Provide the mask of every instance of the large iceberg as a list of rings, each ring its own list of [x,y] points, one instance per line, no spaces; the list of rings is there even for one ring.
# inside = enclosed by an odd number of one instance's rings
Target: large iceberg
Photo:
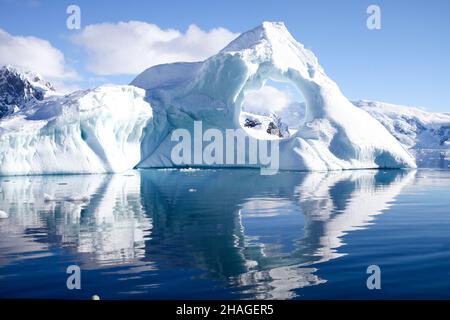
[[[376,168],[403,168],[416,166],[413,157],[386,128],[362,109],[355,106],[342,94],[337,84],[326,75],[314,54],[295,40],[282,23],[265,22],[260,26],[241,35],[216,55],[202,62],[159,65],[148,69],[141,74],[128,86],[104,86],[96,89],[76,92],[66,96],[52,96],[8,111],[0,122],[0,174],[83,173],[118,172],[134,168],[172,167],[181,165],[173,160],[173,150],[180,142],[172,138],[176,129],[183,129],[195,137],[195,127],[201,121],[202,130],[213,129],[226,136],[225,131],[243,129],[242,104],[247,94],[260,88],[269,80],[291,83],[305,98],[306,107],[304,117],[290,134],[277,117],[267,123],[269,136],[256,136],[256,140],[276,140],[279,147],[279,161],[276,169],[289,170],[330,170]],[[182,163],[181,166],[223,166],[223,163],[201,163]],[[265,167],[265,163],[258,159],[256,163],[237,163],[237,166]],[[249,151],[242,159],[248,159],[252,156]]]
[[[143,157],[138,167],[165,167],[174,165],[170,153],[176,142],[172,141],[171,134],[175,128],[185,128],[192,131],[194,120],[201,120],[203,129],[214,128],[223,131],[232,128],[241,128],[242,124],[240,118],[242,103],[247,93],[261,88],[268,80],[288,82],[301,92],[305,99],[306,109],[304,120],[300,123],[295,134],[279,140],[279,169],[304,170],[332,170],[366,168],[394,168],[415,167],[415,161],[412,155],[376,120],[363,110],[354,106],[342,93],[336,83],[327,76],[313,53],[295,40],[282,23],[264,22],[262,25],[241,35],[216,55],[201,63],[179,63],[156,66],[148,69],[136,78],[131,84],[147,90],[147,98],[154,110],[154,118],[152,130],[147,130],[148,135],[144,138]]]

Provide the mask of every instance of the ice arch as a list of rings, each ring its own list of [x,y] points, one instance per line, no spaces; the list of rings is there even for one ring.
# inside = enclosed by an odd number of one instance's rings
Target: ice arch
[[[243,97],[240,109],[240,125],[251,134],[255,129],[250,130],[251,125],[257,125],[252,119],[256,119],[257,123],[262,123],[265,128],[268,121],[275,122],[286,129],[286,133],[290,136],[304,123],[306,104],[302,95],[290,82],[281,82],[270,79],[263,83],[259,89],[255,90],[247,90]]]
[[[377,121],[364,111],[354,106],[342,93],[336,83],[327,76],[313,53],[295,40],[282,23],[265,22],[260,26],[241,35],[216,55],[203,62],[186,64],[172,64],[150,68],[136,78],[132,84],[147,90],[147,98],[152,105],[154,112],[154,125],[149,127],[147,136],[143,142],[142,160],[138,167],[150,167],[173,166],[170,157],[171,144],[170,135],[174,128],[186,128],[192,132],[193,122],[201,120],[204,128],[215,128],[222,130],[233,128],[240,128],[239,118],[242,102],[247,92],[260,88],[268,79],[290,83],[302,93],[307,106],[305,121],[293,137],[280,142],[280,169],[293,170],[331,170],[373,168],[394,168],[415,167],[415,160],[391,134]],[[161,74],[164,69],[164,81],[149,81]]]
[[[244,107],[246,101],[249,95],[254,94],[256,95],[267,87],[277,89],[281,92],[289,91],[292,95],[290,103],[301,104],[301,109],[296,111],[301,111],[303,115],[302,117],[297,116],[296,119],[300,120],[297,126],[299,126],[306,121],[306,115],[308,111],[305,92],[309,92],[291,78],[283,76],[280,72],[264,72],[264,71],[246,81],[236,98],[236,108],[235,112],[240,113],[238,112],[247,111],[253,113],[257,113],[257,110],[245,110]],[[271,110],[276,113],[281,110]],[[294,108],[290,108],[289,111],[293,111]],[[310,120],[313,116],[309,115]],[[261,111],[267,111],[266,109]]]

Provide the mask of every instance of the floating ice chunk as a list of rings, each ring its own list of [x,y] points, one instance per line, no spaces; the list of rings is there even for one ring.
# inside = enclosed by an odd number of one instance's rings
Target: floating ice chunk
[[[64,201],[71,202],[77,202],[86,203],[90,201],[90,198],[87,196],[78,197],[74,196],[69,196],[64,198]]]
[[[5,211],[1,210],[0,211],[0,219],[4,219],[9,217],[9,216]]]
[[[200,169],[198,168],[183,168],[178,171],[188,173],[200,171]]]

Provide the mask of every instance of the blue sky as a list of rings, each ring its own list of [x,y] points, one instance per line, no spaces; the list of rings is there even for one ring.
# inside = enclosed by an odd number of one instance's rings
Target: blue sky
[[[102,42],[85,33],[82,39],[74,40],[87,26],[110,22],[112,28],[117,22],[139,21],[158,26],[161,30],[176,29],[183,36],[190,25],[195,24],[203,33],[215,28],[227,29],[218,33],[226,41],[232,34],[246,31],[266,20],[283,21],[294,37],[315,53],[328,75],[338,83],[345,95],[351,99],[370,99],[400,104],[422,106],[434,111],[450,112],[450,105],[447,93],[450,89],[450,1],[445,0],[387,1],[344,0],[340,1],[179,1],[78,1],[0,0],[0,29],[7,33],[7,41],[19,36],[33,36],[47,41],[64,55],[63,68],[78,75],[71,77],[66,73],[55,71],[55,77],[69,85],[84,87],[94,86],[104,82],[127,83],[133,79],[133,71],[139,69],[139,64],[126,72],[112,68],[110,64],[101,68],[95,64],[106,52],[97,46]],[[69,4],[75,4],[81,7],[81,31],[66,29],[66,9]],[[377,4],[381,10],[381,30],[370,30],[366,28],[367,8],[371,4]],[[198,57],[194,51],[197,46],[205,52],[197,54],[201,57],[213,48],[200,46],[198,42],[188,43],[192,37],[185,41],[179,40],[190,49],[190,57]],[[112,41],[104,41],[123,49],[127,46],[127,42],[113,36]],[[151,61],[160,61],[162,52],[155,52]],[[139,56],[134,56],[130,59],[134,61],[147,54],[141,50]],[[88,51],[96,49],[96,57]],[[117,65],[127,64],[119,59]],[[211,38],[205,38],[202,42],[210,42]]]

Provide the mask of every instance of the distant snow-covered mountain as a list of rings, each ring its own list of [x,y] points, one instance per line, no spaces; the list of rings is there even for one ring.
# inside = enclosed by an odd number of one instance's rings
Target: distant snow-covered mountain
[[[23,108],[34,104],[39,101],[41,101],[50,93],[55,92],[55,90],[51,84],[43,79],[39,74],[29,71],[22,72],[11,66],[3,66],[0,70],[0,118],[11,114]]]
[[[450,113],[442,113],[430,112],[414,107],[390,104],[388,103],[361,100],[353,102],[355,105],[363,109],[385,126],[402,144],[409,148],[418,149],[450,149]]]

